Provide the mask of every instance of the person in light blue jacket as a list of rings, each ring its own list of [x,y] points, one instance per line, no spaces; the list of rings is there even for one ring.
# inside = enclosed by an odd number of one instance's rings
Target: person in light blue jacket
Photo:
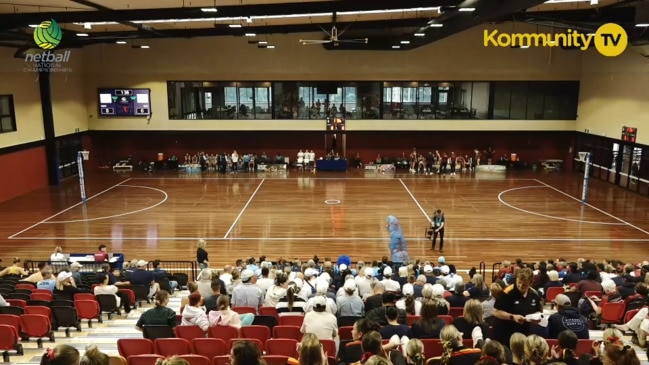
[[[409,256],[407,250],[407,243],[404,237],[398,218],[394,216],[390,215],[387,218],[387,228],[390,234],[390,241],[389,245],[390,251],[392,262],[407,263],[409,260]]]

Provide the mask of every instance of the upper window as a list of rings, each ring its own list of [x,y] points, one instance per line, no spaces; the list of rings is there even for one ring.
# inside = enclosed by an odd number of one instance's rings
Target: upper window
[[[0,95],[0,133],[3,133],[16,131],[15,114],[14,112],[13,97],[12,95]]]

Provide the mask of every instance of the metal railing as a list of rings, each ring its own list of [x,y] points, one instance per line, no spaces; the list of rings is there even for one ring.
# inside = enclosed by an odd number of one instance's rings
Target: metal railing
[[[159,260],[160,264],[159,268],[167,272],[167,274],[172,275],[175,273],[182,273],[186,274],[191,281],[196,281],[200,270],[198,266],[197,262],[191,261],[167,261]],[[153,261],[149,261],[147,266],[147,270],[154,270]]]
[[[183,273],[187,275],[190,280],[195,281],[200,271],[196,262],[188,261],[160,261],[160,268],[166,271],[170,276],[174,273]],[[69,270],[69,263],[65,262],[56,262],[52,263],[48,260],[44,261],[30,260],[24,260],[24,270],[32,273],[38,271],[38,266],[41,264],[45,264],[50,265],[53,269],[54,273],[65,270]],[[82,273],[93,273],[100,271],[101,267],[104,263],[99,262],[95,263],[82,262],[83,267],[78,270]],[[147,266],[147,270],[153,270],[153,263],[151,260]]]
[[[497,275],[500,269],[501,269],[502,263],[500,262],[496,263],[495,262],[492,266],[492,282],[496,281],[497,279]]]

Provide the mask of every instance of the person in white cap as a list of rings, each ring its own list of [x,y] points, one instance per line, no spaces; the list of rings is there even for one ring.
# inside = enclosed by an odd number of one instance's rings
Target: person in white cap
[[[241,284],[233,288],[232,293],[232,305],[234,308],[239,307],[253,307],[256,309],[263,304],[263,299],[262,290],[256,284],[257,276],[250,270],[246,269],[241,272]]]
[[[72,275],[72,280],[74,281],[75,285],[79,285],[83,283],[81,278],[80,269],[84,266],[77,262],[74,262],[70,264],[70,271]]]
[[[54,289],[53,294],[65,296],[73,300],[74,294],[83,292],[78,289],[72,281],[72,276],[70,272],[64,271],[58,274],[57,279],[55,290]]]
[[[326,311],[327,301],[324,296],[317,296],[314,301],[314,310],[306,314],[301,329],[302,334],[313,333],[321,340],[337,340],[338,328],[336,316]]]
[[[307,301],[304,310],[308,313],[314,309],[315,302],[318,297],[324,296],[326,299],[326,311],[334,315],[338,314],[337,313],[337,306],[335,300],[329,297],[328,296],[329,283],[321,278],[320,278],[316,285],[316,294]]]
[[[145,270],[149,262],[142,260],[138,260],[136,264],[137,269],[130,274],[129,279],[131,285],[138,285],[143,286],[148,289],[148,293],[147,298],[152,299],[160,289],[159,284],[155,282],[154,273],[151,271]]]
[[[381,282],[383,285],[386,291],[396,292],[400,292],[401,291],[401,287],[400,283],[392,279],[393,271],[394,270],[390,267],[385,267],[383,270],[383,275],[384,279]]]
[[[408,315],[415,315],[419,316],[421,312],[422,302],[414,300],[414,288],[412,284],[408,283],[403,286],[402,290],[403,298],[396,302],[396,308],[400,309],[405,310]]]

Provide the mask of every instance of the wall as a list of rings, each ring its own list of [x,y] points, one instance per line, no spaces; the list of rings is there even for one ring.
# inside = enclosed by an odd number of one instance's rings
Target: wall
[[[276,49],[261,49],[247,43],[246,37],[227,37],[159,40],[145,40],[140,42],[150,45],[151,49],[134,49],[126,45],[108,44],[84,48],[84,69],[87,73],[85,88],[90,130],[316,130],[322,128],[319,124],[311,125],[309,121],[256,121],[252,120],[190,121],[169,120],[168,115],[166,80],[249,80],[266,81],[289,80],[432,80],[440,81],[539,80],[578,80],[581,73],[581,53],[574,51],[535,49],[485,48],[482,41],[484,27],[477,27],[413,51],[326,51],[320,46],[306,46],[299,44],[298,39],[321,35],[315,34],[268,35],[268,41],[275,45]],[[97,89],[101,87],[139,87],[152,89],[152,117],[149,122],[144,118],[97,118]],[[427,121],[411,121],[401,128],[418,130],[459,129],[482,130],[514,130],[522,127],[531,130],[574,130],[574,121],[474,121],[468,124],[463,121],[444,122],[432,124]],[[349,124],[349,130],[393,129],[394,121],[371,121]],[[511,25],[503,24],[503,29],[511,32]]]
[[[620,139],[623,125],[639,128],[637,142],[645,145],[649,144],[649,133],[647,133],[647,111],[649,107],[649,67],[646,59],[629,47],[621,56],[609,58],[602,56],[595,51],[587,53],[583,60],[583,68],[580,87],[580,97],[576,130],[581,131],[588,129],[590,133]]]
[[[45,150],[44,146],[39,146],[14,152],[0,154],[0,165],[4,171],[2,179],[0,179],[0,202],[6,201],[36,189],[46,187],[48,183]]]
[[[313,149],[317,157],[321,157],[325,152],[324,132],[217,132],[213,131],[193,132],[139,132],[91,131],[89,138],[91,142],[91,153],[96,164],[102,164],[131,156],[135,162],[144,159],[151,162],[156,159],[158,153],[164,153],[166,158],[176,155],[181,161],[186,153],[192,154],[202,151],[209,153],[230,153],[235,149],[241,154],[266,152],[268,156],[275,156],[278,152],[294,160],[298,150]],[[505,154],[517,153],[520,159],[526,162],[536,162],[540,159],[557,158],[565,158],[572,141],[573,132],[428,132],[396,131],[388,132],[347,132],[347,156],[351,157],[359,152],[363,161],[372,161],[377,154],[387,157],[397,157],[414,147],[423,152],[438,150],[470,155],[475,148],[483,150],[490,146],[495,149],[498,157]],[[339,138],[338,149],[342,147]]]

